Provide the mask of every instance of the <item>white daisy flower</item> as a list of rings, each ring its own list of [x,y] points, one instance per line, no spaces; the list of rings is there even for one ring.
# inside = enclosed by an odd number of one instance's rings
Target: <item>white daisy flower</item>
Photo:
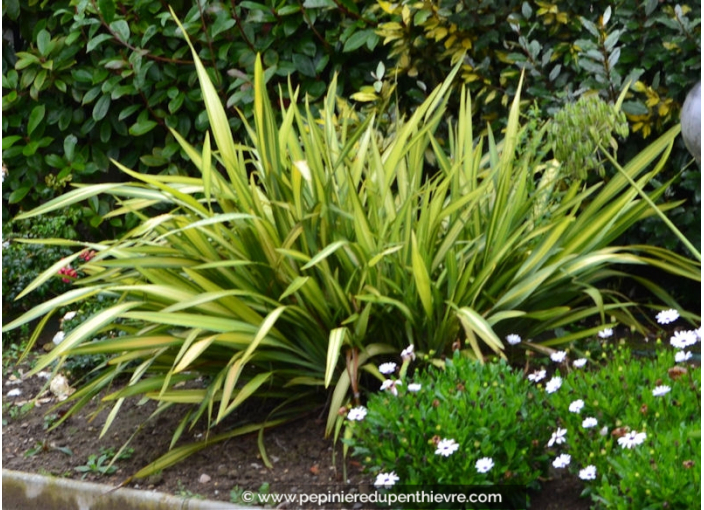
[[[547,442],[547,447],[551,447],[555,444],[561,444],[566,442],[566,438],[565,438],[567,431],[566,429],[558,428],[552,435],[548,443]]]
[[[506,341],[511,345],[516,345],[520,343],[522,339],[519,335],[515,334],[510,334],[506,336]]]
[[[552,361],[557,363],[561,363],[565,360],[566,356],[566,352],[564,351],[556,351],[550,355],[550,357]]]
[[[404,361],[406,361],[415,360],[416,356],[414,352],[414,346],[415,345],[411,344],[401,352],[401,356]]]
[[[677,310],[671,309],[661,311],[656,315],[656,319],[659,324],[669,324],[677,320],[680,316]]]
[[[683,349],[692,345],[696,344],[697,340],[696,332],[692,331],[678,331],[671,337],[670,342],[672,346],[678,349]]]
[[[599,339],[600,338],[605,339],[610,337],[613,336],[613,329],[611,328],[606,328],[598,332]]]
[[[396,369],[396,363],[392,362],[386,362],[388,363],[383,363],[378,367],[380,372],[383,374],[389,374],[393,373]]]
[[[676,363],[680,363],[684,362],[688,360],[692,357],[692,353],[688,351],[678,351],[675,355],[675,361]]]
[[[549,393],[553,393],[558,390],[561,386],[562,382],[562,378],[558,376],[554,376],[551,380],[547,382],[545,386],[545,390]]]
[[[391,488],[399,479],[395,472],[389,473],[380,473],[378,474],[374,483],[374,486],[381,488]]]
[[[347,418],[352,421],[362,421],[365,417],[367,413],[367,409],[363,406],[359,406],[350,410],[348,413]]]
[[[584,402],[581,398],[572,402],[569,407],[569,411],[573,413],[580,413],[584,406]]]
[[[419,383],[410,383],[408,386],[408,391],[411,392],[417,392],[421,390],[422,385]]]
[[[660,397],[658,396],[663,396],[672,390],[671,389],[670,387],[666,385],[662,385],[654,388],[652,391],[653,396]]]
[[[396,386],[404,384],[400,380],[396,380],[386,379],[383,383],[380,389],[383,390],[389,390],[394,396],[398,396],[398,391],[396,387]]]
[[[578,359],[573,361],[573,366],[577,368],[581,368],[585,366],[587,362],[587,359],[585,358],[580,358]]]
[[[556,468],[563,468],[567,467],[570,463],[572,457],[568,454],[560,454],[553,462],[553,466]]]
[[[645,441],[646,437],[646,432],[638,432],[632,431],[617,439],[619,445],[623,448],[630,449],[641,444]]]
[[[459,444],[453,439],[442,439],[438,444],[435,453],[437,455],[441,455],[447,457],[459,449]]]
[[[579,471],[579,478],[583,480],[592,480],[596,479],[596,468],[594,465],[590,465]]]
[[[492,469],[494,465],[494,463],[492,459],[488,457],[483,457],[476,462],[475,466],[476,470],[480,473],[485,473]]]
[[[541,370],[539,371],[535,371],[527,376],[528,379],[533,382],[538,382],[546,377],[546,372],[545,370]]]
[[[598,423],[596,418],[592,417],[588,417],[583,420],[582,424],[583,428],[590,428],[595,427]]]

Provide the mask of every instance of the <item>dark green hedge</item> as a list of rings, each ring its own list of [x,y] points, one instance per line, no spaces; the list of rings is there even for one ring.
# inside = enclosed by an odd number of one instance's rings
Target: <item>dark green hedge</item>
[[[175,129],[195,144],[201,141],[208,123],[186,41],[178,34],[166,2],[155,0],[83,0],[44,2],[4,2],[3,7],[4,26],[3,66],[3,160],[9,171],[3,187],[3,212],[12,215],[20,208],[30,207],[62,190],[68,183],[113,179],[109,157],[145,172],[189,172],[167,127]],[[374,31],[378,22],[373,4],[363,15],[352,0],[306,0],[263,4],[249,1],[225,3],[210,1],[193,2],[177,1],[171,4],[197,46],[230,110],[233,130],[242,128],[235,108],[249,117],[252,106],[251,77],[255,55],[262,52],[272,95],[281,87],[287,92],[289,79],[313,100],[321,96],[336,71],[341,92],[357,90],[368,79],[384,52]],[[95,200],[85,212],[95,227],[108,205]]]

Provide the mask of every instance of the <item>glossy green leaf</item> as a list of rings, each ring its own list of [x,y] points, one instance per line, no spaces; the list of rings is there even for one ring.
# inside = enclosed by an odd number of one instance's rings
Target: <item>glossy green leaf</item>
[[[46,110],[45,104],[41,104],[34,107],[29,115],[27,123],[27,135],[31,136],[32,134],[44,119]]]
[[[114,19],[116,11],[115,0],[98,0],[98,6],[101,13],[106,23],[111,24]]]
[[[92,115],[94,120],[97,121],[102,120],[107,114],[109,110],[111,102],[111,97],[108,95],[102,95],[95,104],[93,110]]]
[[[110,34],[106,34],[102,33],[104,34],[99,34],[89,40],[86,46],[86,52],[91,52],[99,46],[105,41],[113,39],[113,36]],[[103,0],[108,3],[112,3],[112,0]]]
[[[127,21],[123,19],[120,19],[110,23],[110,27],[113,32],[124,42],[128,42],[130,37],[130,29]]]
[[[141,136],[151,131],[158,125],[157,122],[150,120],[142,120],[144,121],[139,121],[132,125],[129,129],[129,133],[133,136]]]

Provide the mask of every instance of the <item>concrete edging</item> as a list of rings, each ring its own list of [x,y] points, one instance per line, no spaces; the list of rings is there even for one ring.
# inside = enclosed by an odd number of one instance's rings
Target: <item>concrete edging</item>
[[[256,510],[257,507],[236,505],[230,503],[179,497],[163,493],[125,488],[114,490],[111,486],[2,469],[2,510]]]

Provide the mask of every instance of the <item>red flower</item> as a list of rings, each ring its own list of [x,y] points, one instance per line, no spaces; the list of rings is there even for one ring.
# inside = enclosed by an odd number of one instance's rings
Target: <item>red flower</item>
[[[70,283],[72,279],[76,279],[78,275],[76,270],[70,267],[63,267],[65,268],[61,268],[58,272],[59,275],[63,275],[65,276],[61,279],[65,283]]]
[[[96,254],[97,253],[93,250],[84,250],[79,256],[83,261],[87,262],[91,260]]]

